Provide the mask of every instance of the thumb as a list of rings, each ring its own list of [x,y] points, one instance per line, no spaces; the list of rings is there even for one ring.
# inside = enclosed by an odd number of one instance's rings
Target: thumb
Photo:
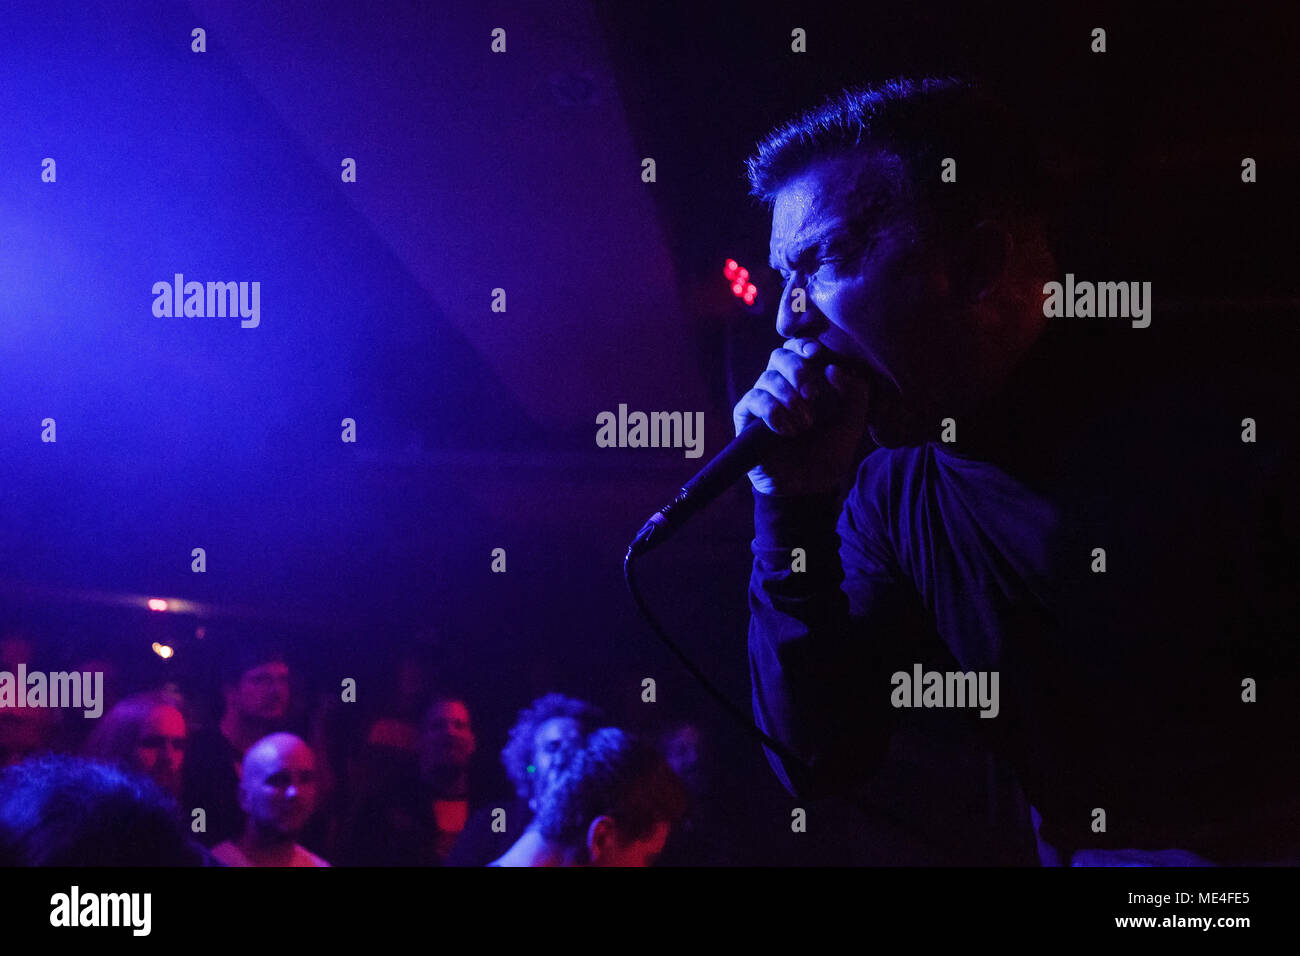
[[[853,415],[864,413],[867,407],[869,392],[869,386],[865,379],[850,372],[841,366],[830,363],[825,370],[827,380],[840,396],[846,414]]]

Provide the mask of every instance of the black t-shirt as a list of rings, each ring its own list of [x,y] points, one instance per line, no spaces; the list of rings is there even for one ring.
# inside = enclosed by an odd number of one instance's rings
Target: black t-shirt
[[[206,831],[194,834],[195,839],[208,848],[238,836],[243,826],[243,814],[238,804],[239,764],[243,756],[215,726],[200,731],[189,738],[182,770],[182,814],[185,822],[192,824],[194,808],[203,808],[206,816]]]
[[[499,801],[482,806],[472,814],[443,865],[457,867],[477,867],[487,865],[502,855],[518,840],[534,817],[526,799],[516,798],[510,801]],[[499,817],[496,812],[499,808],[505,811],[504,832],[495,832],[493,824]]]
[[[866,459],[848,500],[757,496],[750,643],[756,717],[829,778],[860,765],[900,711],[891,699],[896,672],[951,669],[925,649],[924,632],[940,637],[961,672],[998,672],[1000,705],[996,718],[967,709],[972,725],[1012,763],[1043,820],[1043,837],[1062,848],[1183,848],[1221,862],[1262,858],[1300,840],[1295,788],[1300,782],[1300,653],[1296,636],[1300,565],[1300,459],[1294,385],[1202,353],[1196,363],[1177,337],[1127,329],[1103,335],[1084,330],[1045,338],[1000,397],[977,414],[957,417],[955,444],[935,440],[916,447],[878,450]],[[795,546],[806,552],[806,572],[792,574],[790,555]],[[1242,701],[1247,679],[1256,682],[1256,703]],[[773,759],[788,783],[802,772]]]

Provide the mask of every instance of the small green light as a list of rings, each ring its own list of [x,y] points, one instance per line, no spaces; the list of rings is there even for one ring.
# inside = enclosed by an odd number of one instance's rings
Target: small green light
[[[532,774],[536,772],[536,767],[531,764],[527,766],[526,771],[528,774]]]

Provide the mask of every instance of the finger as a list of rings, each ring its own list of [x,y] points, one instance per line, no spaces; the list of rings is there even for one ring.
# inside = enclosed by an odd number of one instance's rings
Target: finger
[[[869,383],[863,378],[850,372],[843,367],[835,364],[829,364],[825,370],[827,380],[844,401],[852,408],[865,407],[869,398]]]
[[[802,419],[811,425],[813,414],[812,404],[804,398],[789,380],[780,371],[769,369],[760,375],[755,387],[765,389],[773,394],[791,413],[795,420]]]
[[[738,436],[744,429],[757,415],[751,408],[749,402],[749,392],[742,396],[733,409],[733,428]]]
[[[782,347],[806,358],[815,358],[821,353],[826,352],[826,347],[816,339],[799,337],[794,337],[784,341]]]
[[[809,401],[815,401],[827,394],[827,386],[823,366],[797,354],[792,350],[784,348],[774,350],[769,360],[769,370],[776,370],[788,380],[803,398]]]
[[[745,394],[737,405],[732,417],[738,434],[754,418],[759,418],[772,430],[783,435],[793,435],[803,430],[793,419],[790,411],[781,404],[772,393],[760,388],[754,388]]]

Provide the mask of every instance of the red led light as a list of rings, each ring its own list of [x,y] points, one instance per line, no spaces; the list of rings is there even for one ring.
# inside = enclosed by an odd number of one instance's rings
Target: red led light
[[[750,277],[750,272],[747,268],[741,267],[736,259],[727,259],[725,263],[724,274],[731,284],[731,290],[734,296],[743,300],[747,306],[752,306],[756,299],[758,290],[755,284],[749,281]]]

